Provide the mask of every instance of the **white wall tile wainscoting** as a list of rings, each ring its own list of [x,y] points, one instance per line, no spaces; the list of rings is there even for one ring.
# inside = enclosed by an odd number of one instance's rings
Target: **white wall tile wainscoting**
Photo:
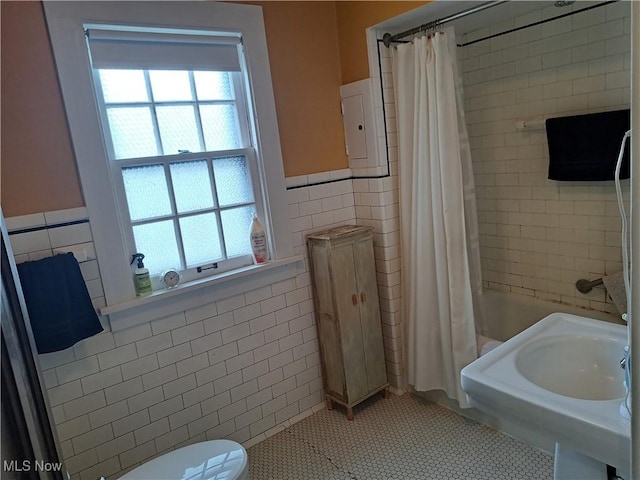
[[[105,317],[100,318],[106,331],[66,350],[38,355],[64,460],[73,478],[94,479],[101,475],[116,476],[163,452],[202,440],[226,437],[242,442],[255,442],[267,437],[275,429],[322,403],[321,376],[310,279],[305,260],[291,278],[224,299],[125,329],[112,332]],[[92,238],[86,208],[6,219],[17,263],[53,255],[53,248],[69,249],[81,243],[92,256]],[[289,204],[297,251],[306,258],[305,234],[309,232],[348,223],[356,223],[351,179],[321,188],[305,187],[289,191]],[[80,264],[96,308],[104,305],[97,259]]]

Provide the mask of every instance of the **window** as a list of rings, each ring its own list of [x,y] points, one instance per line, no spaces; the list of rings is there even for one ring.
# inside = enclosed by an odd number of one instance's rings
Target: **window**
[[[252,215],[258,208],[260,185],[251,181],[257,175],[255,150],[251,144],[251,125],[245,99],[247,89],[241,71],[241,46],[238,38],[196,34],[188,31],[161,33],[144,30],[112,30],[102,25],[86,29],[93,70],[94,88],[102,122],[102,128],[127,245],[131,254],[138,252],[145,254],[145,264],[154,278],[168,268],[178,268],[186,281],[202,276],[203,271],[220,273],[252,263],[249,233]],[[157,278],[154,287],[160,287]]]
[[[261,8],[255,6],[213,2],[45,2],[44,6],[75,153],[101,271],[107,305],[121,304],[135,297],[129,255],[139,250],[146,255],[145,264],[156,276],[167,267],[183,269],[183,282],[251,264],[248,236],[252,212],[256,210],[268,230],[270,251],[273,261],[293,256],[280,147]]]

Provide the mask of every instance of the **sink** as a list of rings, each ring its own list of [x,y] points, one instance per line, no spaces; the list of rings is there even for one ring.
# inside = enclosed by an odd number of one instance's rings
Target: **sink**
[[[618,339],[579,335],[560,335],[534,339],[519,350],[515,358],[517,371],[531,382],[542,388],[561,395],[586,400],[604,400],[623,399],[625,395],[624,382],[624,372],[619,366],[623,346]]]
[[[620,406],[625,395],[622,370],[619,364],[627,338],[627,327],[584,317],[560,313],[553,313],[465,367],[461,373],[461,382],[471,405],[521,429],[536,433],[580,454],[625,470],[630,464],[630,421],[620,415]]]

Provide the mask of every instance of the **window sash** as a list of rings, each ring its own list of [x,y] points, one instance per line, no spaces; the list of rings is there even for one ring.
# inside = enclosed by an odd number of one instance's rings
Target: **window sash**
[[[106,103],[98,69],[93,68],[93,84],[95,92],[105,145],[107,150],[108,158],[113,161],[122,162],[128,158],[116,158],[114,142],[108,118],[108,107],[133,106],[150,106],[157,151],[162,153],[157,156],[172,155],[164,153],[158,121],[156,106],[171,106],[192,105],[195,110],[196,126],[202,153],[206,153],[206,148],[199,106],[204,105],[234,105],[238,124],[238,131],[240,147],[245,148],[253,145],[253,136],[251,132],[251,124],[249,120],[248,104],[246,100],[247,93],[241,72],[230,72],[234,94],[234,100],[197,100],[194,92],[192,101],[157,101],[153,99],[148,70],[144,70],[145,79],[149,100],[145,102],[116,102]],[[194,86],[194,75],[190,73],[190,82],[193,90]],[[135,158],[146,158],[144,157],[131,157]]]
[[[174,224],[174,228],[180,257],[181,265],[166,266],[180,270],[183,282],[197,279],[231,270],[252,264],[253,260],[251,254],[215,260],[206,264],[187,266],[185,254],[180,233],[179,219],[205,213],[215,213],[219,222],[219,232],[225,256],[222,222],[220,218],[221,212],[244,206],[253,206],[259,217],[264,218],[264,205],[260,188],[256,150],[251,148],[233,150],[141,158],[110,162],[113,182],[120,215],[123,226],[124,242],[127,250],[130,254],[137,253],[133,229],[134,226],[157,222],[163,220],[171,220]],[[171,182],[170,164],[203,160],[208,161],[208,168],[212,168],[212,161],[229,157],[246,157],[253,196],[253,202],[242,202],[221,206],[216,199],[213,207],[178,213]],[[136,220],[131,220],[122,171],[124,168],[146,165],[162,165],[165,171],[171,204],[171,214]],[[211,263],[217,263],[216,268],[208,268]],[[156,271],[151,280],[158,280]],[[154,289],[163,287],[155,282]],[[198,267],[208,267],[198,272]]]

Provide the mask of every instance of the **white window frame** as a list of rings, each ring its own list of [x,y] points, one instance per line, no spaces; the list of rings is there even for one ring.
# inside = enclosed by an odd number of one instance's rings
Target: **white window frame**
[[[84,197],[90,218],[96,251],[100,267],[107,306],[130,303],[135,296],[127,244],[127,235],[117,207],[118,195],[114,188],[113,178],[101,127],[100,115],[93,88],[92,70],[83,29],[87,24],[130,25],[164,29],[187,29],[224,32],[242,37],[245,63],[244,68],[245,81],[253,94],[248,100],[248,110],[255,128],[251,142],[258,152],[257,173],[262,198],[255,201],[263,206],[262,212],[268,232],[271,259],[277,261],[293,257],[282,158],[262,11],[259,6],[212,2],[53,2],[45,1],[44,7]],[[212,276],[212,282],[217,284],[220,280]]]

